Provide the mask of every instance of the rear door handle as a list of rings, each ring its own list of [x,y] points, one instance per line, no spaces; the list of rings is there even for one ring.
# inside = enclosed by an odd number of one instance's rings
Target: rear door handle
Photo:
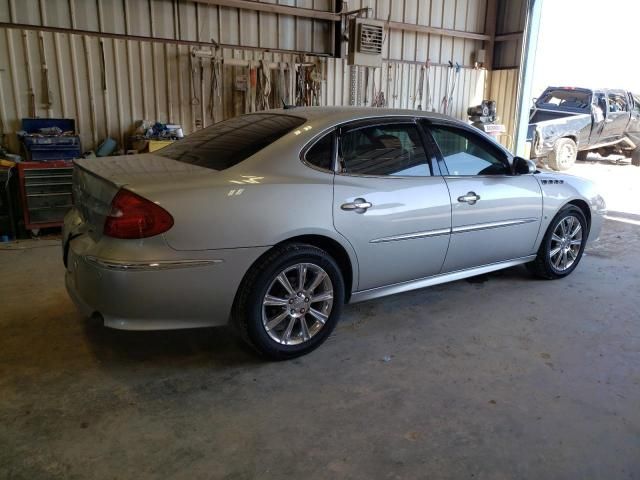
[[[474,192],[470,191],[465,195],[458,197],[458,202],[465,203],[467,203],[471,205],[474,205],[481,197]]]
[[[341,205],[341,209],[345,211],[353,211],[357,213],[364,213],[367,209],[373,207],[372,203],[368,202],[362,198],[357,198],[352,202],[346,203]]]

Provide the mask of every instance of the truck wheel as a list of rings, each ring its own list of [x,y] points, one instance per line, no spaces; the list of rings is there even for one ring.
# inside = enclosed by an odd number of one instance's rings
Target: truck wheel
[[[631,161],[632,165],[640,167],[640,147],[639,147],[635,149],[632,154]]]
[[[576,144],[571,138],[561,138],[556,141],[553,148],[548,157],[548,164],[553,170],[560,171],[567,170],[575,163],[578,153]]]

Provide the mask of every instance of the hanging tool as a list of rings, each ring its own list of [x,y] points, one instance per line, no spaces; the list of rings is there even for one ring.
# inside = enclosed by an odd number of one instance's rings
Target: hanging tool
[[[433,104],[433,95],[431,82],[430,78],[430,74],[431,64],[430,60],[427,60],[426,65],[425,73],[426,81],[426,95],[427,93],[425,110],[431,112],[436,112]]]
[[[265,61],[261,60],[257,71],[258,79],[257,91],[258,93],[258,109],[269,109],[269,99],[271,92],[271,76],[269,67]]]
[[[366,66],[364,73],[364,106],[368,106],[368,92],[369,80],[370,68]]]
[[[452,112],[454,96],[456,88],[457,87],[461,69],[461,66],[456,62],[452,80],[451,88],[449,94],[447,105],[447,110],[444,114],[451,115]]]
[[[425,65],[421,66],[420,71],[416,97],[417,99],[417,104],[416,108],[419,110],[423,109],[422,105],[423,93],[424,84],[425,70]]]
[[[43,82],[43,96],[42,101],[43,105],[47,110],[51,109],[53,102],[52,97],[53,95],[50,86],[48,71],[48,67],[46,62],[44,41],[44,37],[41,31],[39,37],[40,54]],[[103,56],[104,58],[104,52],[102,52]],[[103,79],[103,86],[105,83]]]
[[[398,80],[400,68],[400,65],[397,63],[395,63],[394,66],[393,88],[393,98],[395,101],[398,97]]]
[[[449,64],[447,72],[447,78],[445,86],[445,94],[442,100],[441,105],[443,114],[446,114],[448,108],[448,104],[450,95],[450,88],[453,75],[453,63],[451,60],[447,63]]]
[[[210,92],[209,99],[208,112],[211,119],[215,122],[215,110],[216,104],[220,104],[221,96],[221,91],[220,87],[221,79],[221,60],[216,57],[212,57],[211,60]]]

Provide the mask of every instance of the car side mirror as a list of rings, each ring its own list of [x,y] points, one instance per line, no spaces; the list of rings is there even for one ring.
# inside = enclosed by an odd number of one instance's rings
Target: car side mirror
[[[514,174],[518,175],[527,174],[532,174],[536,172],[537,168],[535,163],[531,160],[520,157],[514,157],[513,162],[513,168]]]

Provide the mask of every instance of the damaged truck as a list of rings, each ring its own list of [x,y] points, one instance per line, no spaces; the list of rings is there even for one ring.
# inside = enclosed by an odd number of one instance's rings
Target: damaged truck
[[[631,157],[633,165],[640,166],[640,95],[617,89],[592,89],[568,87],[548,87],[539,98],[535,99],[530,114],[527,140],[530,144],[530,157],[541,162],[545,161],[551,169],[560,171],[570,168],[577,159],[584,160],[589,152],[594,152],[604,157],[615,154]]]

